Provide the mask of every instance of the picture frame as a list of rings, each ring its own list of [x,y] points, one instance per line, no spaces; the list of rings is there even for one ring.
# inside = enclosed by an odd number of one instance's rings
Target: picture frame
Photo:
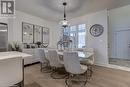
[[[50,37],[49,36],[49,28],[40,26],[38,25],[28,23],[24,22],[22,22],[22,40],[23,44],[37,44],[35,43],[41,42],[43,45],[43,47],[47,47],[49,44]]]
[[[49,37],[50,39],[49,34],[49,28],[43,27],[43,31],[42,38],[43,38],[42,42],[44,46],[47,46],[49,43],[49,39],[50,41]]]
[[[42,31],[43,27],[38,25],[34,25],[34,43],[41,42],[42,44]]]
[[[22,23],[22,42],[25,43],[34,43],[34,25],[29,23],[23,22]]]

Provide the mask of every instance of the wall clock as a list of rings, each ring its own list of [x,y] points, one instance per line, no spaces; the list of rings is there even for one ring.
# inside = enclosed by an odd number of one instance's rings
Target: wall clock
[[[90,34],[95,37],[98,37],[103,34],[104,28],[103,26],[99,24],[97,24],[93,25],[90,29]]]

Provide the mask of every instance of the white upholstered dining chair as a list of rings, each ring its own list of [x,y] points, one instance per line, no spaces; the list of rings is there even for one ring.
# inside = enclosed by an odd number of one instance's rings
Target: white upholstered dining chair
[[[20,57],[15,57],[17,58],[13,58],[2,60],[0,60],[0,87],[24,87],[24,79],[23,81],[24,77],[24,71],[23,67],[24,63],[23,65],[23,59]]]
[[[88,67],[85,65],[81,65],[80,62],[78,55],[78,53],[76,52],[64,52],[64,58],[63,56],[64,61],[64,65],[67,72],[70,73],[69,78],[65,79],[67,80],[65,81],[68,86],[69,86],[69,80],[72,81],[70,79],[74,77],[76,75],[83,75],[81,74],[85,75],[85,79],[84,84],[85,85],[87,81],[87,73]]]
[[[45,53],[44,48],[38,48],[36,49],[35,50],[35,58],[36,56],[39,60],[41,65],[41,72],[46,72],[47,73],[51,71],[50,69],[49,62],[46,57]]]
[[[55,76],[56,74],[57,73],[64,69],[64,68],[63,64],[61,64],[59,59],[59,55],[58,55],[56,50],[48,50],[48,59],[50,63],[51,68],[52,66],[53,72],[51,73],[51,77],[55,79],[62,79],[66,77],[65,73],[62,74],[58,76]]]

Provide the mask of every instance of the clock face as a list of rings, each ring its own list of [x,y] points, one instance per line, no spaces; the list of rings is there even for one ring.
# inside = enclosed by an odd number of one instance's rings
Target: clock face
[[[90,33],[92,36],[97,37],[101,35],[102,35],[103,31],[104,31],[104,27],[103,26],[99,24],[97,24],[93,25],[90,29]]]

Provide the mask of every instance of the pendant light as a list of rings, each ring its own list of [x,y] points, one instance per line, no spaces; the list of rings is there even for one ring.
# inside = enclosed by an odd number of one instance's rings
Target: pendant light
[[[68,26],[68,22],[66,18],[66,9],[67,3],[65,2],[63,2],[64,10],[64,17],[62,21],[60,23],[63,28],[69,27]]]

